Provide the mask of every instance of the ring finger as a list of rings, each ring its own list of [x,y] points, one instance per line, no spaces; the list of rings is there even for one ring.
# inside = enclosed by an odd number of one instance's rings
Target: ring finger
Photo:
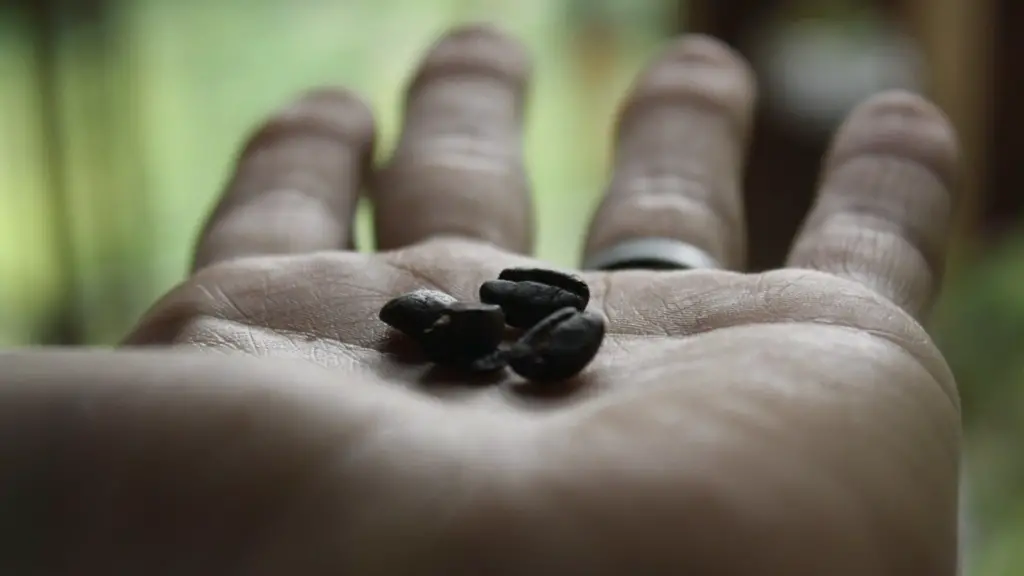
[[[736,269],[744,266],[745,240],[741,194],[742,171],[755,98],[755,86],[751,70],[741,57],[719,41],[692,35],[673,44],[641,74],[626,100],[618,120],[613,174],[607,192],[591,223],[584,256],[585,267],[613,269],[638,241],[659,243],[661,254],[635,254],[636,258],[682,259],[678,264],[704,259],[703,266],[720,266]],[[658,267],[674,262],[650,262],[647,266]]]

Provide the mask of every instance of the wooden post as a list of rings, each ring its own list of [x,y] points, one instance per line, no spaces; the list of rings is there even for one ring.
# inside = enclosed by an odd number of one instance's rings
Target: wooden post
[[[1015,156],[1017,150],[1024,149],[1024,111],[1020,104],[1020,95],[1024,93],[1024,76],[1021,72],[1020,59],[1024,49],[1024,36],[1018,26],[1024,21],[1024,5],[1015,0],[993,0],[991,22],[987,28],[994,31],[993,65],[990,78],[993,91],[992,105],[987,119],[993,119],[991,134],[992,151],[984,184],[990,193],[984,202],[983,217],[986,233],[996,238],[1018,224],[1024,211],[1024,165]]]
[[[951,268],[955,267],[961,254],[969,253],[974,239],[983,240],[988,230],[1001,231],[1018,219],[1024,211],[1024,197],[1019,194],[1020,187],[992,186],[992,174],[1016,169],[1016,161],[1002,162],[997,168],[986,161],[1004,149],[998,140],[995,149],[991,149],[993,130],[1009,130],[1010,138],[1017,137],[1018,129],[1024,129],[1014,93],[1004,96],[1002,102],[1011,102],[1010,111],[993,127],[988,109],[993,98],[993,59],[1015,69],[1016,51],[996,53],[988,37],[993,26],[994,4],[999,3],[1017,12],[1016,17],[1023,18],[1024,14],[1013,2],[986,0],[903,0],[907,27],[923,48],[929,63],[928,94],[947,114],[957,129],[960,138],[963,160],[959,190],[959,218],[956,224],[956,248]],[[1006,30],[1011,13],[994,20]],[[1003,77],[1020,82],[1019,76],[1014,69]],[[1005,35],[1001,38],[1013,38],[1021,45],[1018,35]],[[1005,122],[1016,122],[1015,129]]]
[[[43,345],[83,345],[84,319],[79,300],[79,287],[81,280],[78,263],[78,253],[74,236],[73,219],[65,154],[66,136],[60,99],[61,85],[58,62],[60,25],[58,17],[59,7],[55,1],[38,0],[18,7],[27,14],[33,45],[36,91],[40,104],[39,126],[48,176],[48,201],[55,221],[51,227],[55,236],[56,260],[62,284],[61,298],[48,318],[42,319],[40,331]]]

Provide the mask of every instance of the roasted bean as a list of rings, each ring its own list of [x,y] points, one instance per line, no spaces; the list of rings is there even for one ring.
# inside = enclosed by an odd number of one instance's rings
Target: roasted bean
[[[431,327],[427,328],[418,339],[428,358],[436,363],[452,365],[469,365],[476,361],[497,351],[503,339],[505,330],[505,319],[500,307],[493,305],[478,303],[460,303],[448,305]]]
[[[481,284],[479,295],[482,302],[500,306],[505,314],[506,323],[510,326],[518,328],[530,328],[556,311],[568,307],[584,310],[587,302],[577,294],[557,286],[531,281],[516,282],[505,280],[492,280]]]
[[[382,321],[415,339],[431,361],[477,373],[495,372],[509,366],[522,377],[536,381],[551,381],[568,379],[583,370],[594,358],[603,342],[605,324],[602,316],[586,311],[590,296],[590,289],[580,277],[557,271],[532,268],[510,268],[501,272],[498,280],[486,282],[480,287],[480,303],[461,303],[448,294],[433,290],[418,290],[391,300],[381,309],[379,316]],[[528,330],[519,340],[510,346],[502,344],[506,324]]]
[[[509,367],[520,376],[533,381],[552,381],[568,379],[583,370],[595,357],[602,344],[605,333],[605,322],[601,315],[591,312],[581,312],[574,308],[568,307],[556,311],[525,333],[510,349],[508,356]]]
[[[514,282],[534,282],[560,288],[577,295],[583,302],[584,309],[589,302],[590,296],[590,288],[583,279],[571,273],[548,269],[519,267],[506,269],[500,272],[499,279]]]
[[[428,329],[435,324],[448,307],[456,303],[457,299],[450,295],[436,290],[421,289],[399,296],[386,303],[379,312],[379,319],[386,324],[399,331],[413,338],[418,338]]]

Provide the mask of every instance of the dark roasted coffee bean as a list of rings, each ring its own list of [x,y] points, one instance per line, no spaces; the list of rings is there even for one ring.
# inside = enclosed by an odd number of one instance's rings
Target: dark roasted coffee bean
[[[457,299],[450,295],[440,291],[423,289],[415,291],[396,297],[385,304],[379,312],[379,319],[386,324],[399,331],[413,338],[418,338],[439,319],[449,306],[456,303]]]
[[[593,360],[602,344],[605,333],[605,323],[603,317],[594,312],[581,312],[574,308],[564,308],[552,314],[529,330],[510,348],[508,362],[511,369],[520,376],[532,381],[548,381],[565,380],[579,373]]]
[[[505,280],[492,280],[481,284],[479,295],[482,302],[498,305],[503,309],[507,325],[518,328],[530,328],[556,311],[568,307],[584,310],[587,302],[577,294],[557,286],[531,281],[516,282]]]
[[[467,365],[496,351],[503,340],[505,328],[505,319],[500,307],[493,305],[477,303],[456,303],[450,305],[441,313],[432,326],[426,329],[418,339],[428,358],[436,363],[452,365]]]
[[[512,282],[524,282],[529,281],[558,287],[577,295],[582,299],[584,309],[589,302],[590,296],[590,289],[586,282],[580,277],[570,273],[542,268],[509,268],[502,271],[499,275],[499,280],[504,280]]]

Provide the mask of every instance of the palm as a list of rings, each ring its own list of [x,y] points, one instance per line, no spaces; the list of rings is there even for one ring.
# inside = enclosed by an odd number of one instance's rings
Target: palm
[[[305,360],[332,369],[369,368],[380,380],[425,392],[457,386],[477,393],[509,387],[525,390],[524,382],[510,373],[486,387],[451,371],[435,370],[416,354],[414,345],[394,333],[376,317],[382,305],[395,296],[420,288],[436,288],[468,302],[478,300],[477,288],[504,268],[546,264],[480,244],[458,241],[436,241],[405,250],[374,255],[349,252],[325,252],[308,255],[243,259],[209,268],[183,284],[160,302],[128,340],[132,344],[166,342],[241,352],[258,357],[270,356]],[[814,324],[845,327],[906,343],[923,338],[917,323],[875,294],[830,276],[792,270],[763,275],[747,275],[721,271],[598,273],[583,274],[592,288],[591,308],[602,311],[609,321],[607,344],[581,380],[635,381],[636,371],[647,365],[663,370],[666,362],[689,350],[729,363],[728,352],[706,344],[706,337],[714,330],[742,327],[755,334],[776,332],[770,324]],[[806,300],[830,299],[827,307],[806,308]],[[931,354],[926,346],[916,345],[910,355]],[[557,386],[567,393],[590,386]]]
[[[943,413],[951,413],[951,379],[917,323],[869,290],[830,275],[794,270],[754,276],[720,271],[598,273],[585,275],[593,290],[592,304],[609,318],[609,337],[591,367],[565,387],[533,387],[511,374],[487,383],[438,372],[414,358],[376,317],[386,300],[419,287],[437,288],[463,299],[475,299],[477,287],[503,268],[534,262],[484,245],[440,240],[407,250],[375,255],[340,252],[237,260],[205,269],[161,301],[130,339],[131,343],[170,341],[205,349],[239,351],[252,356],[297,359],[343,373],[335,402],[349,402],[353,378],[382,391],[374,417],[382,427],[427,419],[413,439],[402,433],[373,448],[393,457],[375,459],[356,473],[376,478],[401,478],[408,463],[425,445],[442,452],[417,473],[419,486],[452,482],[441,500],[379,493],[377,503],[400,499],[399,524],[414,522],[424,507],[456,517],[443,533],[412,538],[405,545],[432,547],[456,534],[489,534],[483,548],[510,539],[549,538],[532,553],[572,545],[552,525],[565,508],[534,508],[546,498],[568,499],[602,521],[583,527],[586,541],[615,540],[620,546],[599,557],[608,573],[636,567],[636,554],[644,548],[654,569],[697,570],[712,560],[719,566],[729,555],[675,557],[675,538],[701,539],[704,531],[743,529],[725,507],[746,501],[769,524],[843,525],[883,541],[913,526],[896,523],[879,532],[874,524],[885,518],[850,520],[842,510],[874,507],[893,490],[947,490],[947,485],[888,482],[886,495],[865,489],[864,461],[897,455],[903,446],[876,445],[877,430],[860,428],[861,418],[874,417],[882,428],[907,390],[893,390],[888,383],[896,378]],[[814,534],[779,532],[776,539],[734,540],[746,563],[781,546],[827,546],[834,533],[821,529]],[[692,534],[667,536],[651,525],[651,516],[684,517],[698,512],[703,520]],[[837,494],[818,493],[819,506],[794,511],[787,500],[819,488],[822,475],[841,479]],[[486,483],[485,504],[495,511],[460,516],[464,489]],[[360,527],[364,538],[403,541],[398,525]],[[934,421],[903,412],[903,433],[926,435]],[[440,398],[462,408],[439,414],[427,398]],[[634,496],[628,503],[608,496],[608,488]],[[913,522],[933,523],[947,511],[938,510]],[[828,365],[808,365],[804,359],[828,355]],[[851,566],[852,573],[878,570],[871,563]],[[344,428],[351,414],[339,409],[337,425]],[[865,466],[874,476],[888,472]],[[758,477],[756,484],[732,481]],[[828,298],[827,306],[807,307]]]

